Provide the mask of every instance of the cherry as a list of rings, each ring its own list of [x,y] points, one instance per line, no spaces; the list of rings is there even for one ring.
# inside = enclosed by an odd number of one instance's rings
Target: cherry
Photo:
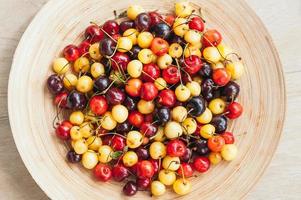
[[[184,156],[183,154],[180,158],[181,162],[189,162],[190,159],[192,155],[192,150],[191,152],[190,148],[186,148],[186,150],[184,154]]]
[[[212,78],[215,83],[220,86],[225,86],[231,79],[231,75],[227,70],[223,68],[218,68],[220,69],[215,69],[213,72]]]
[[[122,22],[121,21],[119,28],[121,32],[122,33],[126,31],[128,29],[136,27],[135,26],[135,22],[132,20],[127,20]]]
[[[128,55],[124,53],[120,52],[116,52],[112,58],[112,68],[115,70],[121,70],[126,71],[127,66],[130,61],[130,59]]]
[[[163,18],[162,15],[161,15],[157,12],[155,11],[150,12],[148,14],[150,18],[151,22],[151,24],[149,25],[153,26],[161,22]]]
[[[155,135],[157,131],[157,127],[153,124],[149,122],[145,122],[141,125],[140,129],[140,132],[147,137],[151,137]]]
[[[56,74],[54,74],[50,76],[47,80],[47,85],[50,92],[54,94],[58,94],[63,91],[64,87],[62,79]]]
[[[82,157],[81,155],[76,153],[75,151],[71,150],[67,153],[67,154],[66,156],[68,161],[71,163],[76,163],[80,162]]]
[[[185,40],[181,37],[176,35],[173,33],[172,33],[169,38],[169,43],[173,44],[171,43],[177,43],[181,45],[182,46],[186,44]],[[179,62],[181,62],[180,59],[181,59],[180,57]]]
[[[168,155],[174,157],[180,157],[184,155],[186,151],[186,146],[183,141],[182,141],[178,139],[174,139],[174,140],[169,141],[166,146],[166,150]]]
[[[145,64],[143,67],[143,72],[142,77],[143,81],[148,82],[154,82],[154,80],[160,77],[160,69],[156,64],[152,63],[148,64]]]
[[[149,188],[151,181],[149,178],[137,178],[136,183],[139,189],[142,190],[147,190]]]
[[[147,160],[149,157],[149,153],[147,149],[143,147],[139,147],[136,151],[136,153],[138,157],[139,160]]]
[[[166,123],[170,120],[171,116],[170,112],[171,112],[169,108],[165,107],[160,107],[162,108],[158,108],[156,113],[155,114],[155,118],[158,124],[164,125]]]
[[[146,31],[148,31],[150,27],[151,23],[151,19],[149,15],[146,13],[141,13],[136,17],[135,22],[136,27],[139,32]]]
[[[143,115],[139,112],[134,110],[135,111],[132,111],[129,113],[128,120],[130,124],[138,128],[141,126],[144,120],[144,119]]]
[[[236,83],[232,81],[230,81],[227,85],[223,87],[221,91],[221,95],[226,97],[226,100],[229,102],[231,102],[235,100],[239,94],[240,90],[240,86]]]
[[[186,106],[187,110],[189,110],[190,115],[194,116],[192,117],[197,117],[201,115],[205,110],[206,109],[205,100],[200,96],[196,96],[198,97],[192,97],[188,102]]]
[[[181,76],[183,84],[188,84],[186,83],[192,82],[192,79],[190,75],[186,73],[181,73]]]
[[[202,67],[202,63],[201,59],[197,56],[196,55],[192,55],[186,58],[185,59],[185,65],[184,70],[190,74],[191,75],[193,75],[197,73]]]
[[[132,196],[136,194],[138,190],[137,184],[136,183],[132,181],[128,181],[123,188],[123,190],[124,194],[128,196]]]
[[[208,139],[208,148],[213,152],[219,152],[221,151],[223,146],[225,145],[225,141],[223,137],[221,136],[214,136]]]
[[[114,52],[114,50],[116,47],[116,42],[109,38],[105,38],[100,41],[99,50],[100,50],[100,54],[104,56],[112,56]]]
[[[196,152],[197,153],[202,156],[205,155],[207,155],[210,151],[208,147],[208,145],[207,140],[203,139],[198,139],[200,140],[194,141],[193,145],[194,149]]]
[[[87,27],[85,31],[85,35],[86,41],[87,39],[90,43],[94,43],[98,42],[104,38],[104,34],[97,25],[91,25]]]
[[[94,87],[97,91],[102,92],[109,87],[110,83],[110,82],[109,78],[108,78],[104,76],[101,76],[97,78],[94,82]]]
[[[140,79],[135,78],[133,79],[128,80],[128,81],[125,87],[126,93],[133,97],[137,97],[140,96],[141,92],[142,82]]]
[[[205,62],[204,62],[201,68],[198,73],[200,76],[206,78],[211,77],[213,71],[209,63]]]
[[[194,17],[190,20],[188,24],[190,29],[197,30],[201,32],[203,32],[205,27],[205,25],[203,19],[197,16],[195,17]]]
[[[233,133],[229,132],[225,132],[220,135],[224,138],[225,141],[225,144],[232,144],[236,141],[235,140]]]
[[[131,50],[130,53],[131,51],[130,57],[132,60],[137,59],[138,59],[138,53],[143,49],[137,45],[134,45]]]
[[[153,116],[154,118],[153,113],[149,113],[151,114],[146,114],[144,117],[144,121],[147,122],[152,123],[153,121]]]
[[[56,129],[56,133],[57,137],[58,137],[63,140],[67,140],[70,139],[70,130],[72,127],[73,126],[71,122],[66,120],[66,121],[61,122]]]
[[[221,35],[217,30],[213,29],[210,30],[208,30],[204,33],[202,41],[204,47],[213,46],[211,45],[216,46],[220,44],[222,40],[222,36]]]
[[[121,164],[119,164],[115,165],[112,169],[112,176],[114,180],[120,182],[122,181],[129,176],[129,173],[127,168]]]
[[[199,156],[200,157],[196,157],[194,160],[193,165],[196,170],[201,173],[203,173],[207,171],[210,167],[210,162],[208,158],[207,157]]]
[[[130,126],[129,122],[125,121],[127,122],[119,123],[118,123],[116,127],[116,131],[119,133],[124,134],[130,131],[131,126]]]
[[[114,20],[109,20],[105,22],[102,28],[103,28],[103,30],[111,36],[112,36],[119,33],[119,27],[118,23]]]
[[[112,138],[111,143],[111,147],[116,151],[123,151],[124,147],[126,146],[126,142],[124,138],[120,136],[116,135],[115,134]]]
[[[226,116],[230,119],[235,119],[241,116],[241,115],[243,111],[243,107],[237,102],[233,102],[229,104],[227,108],[227,109],[226,113],[227,112]]]
[[[108,104],[106,98],[104,96],[96,95],[97,96],[93,96],[90,100],[89,105],[90,109],[94,114],[99,115],[103,115],[108,109]]]
[[[124,101],[125,97],[125,93],[120,89],[116,87],[112,87],[107,91],[106,96],[106,97],[108,101],[111,105],[115,105],[120,104]]]
[[[165,23],[163,22],[159,22],[161,23],[158,23],[152,26],[152,33],[157,37],[158,37],[168,40],[171,36],[171,27]]]
[[[137,105],[137,102],[132,98],[127,95],[126,96],[126,97],[123,103],[123,105],[127,107],[127,109],[131,111],[132,110],[136,109]]]
[[[111,145],[111,141],[113,136],[111,135],[106,135],[102,136],[102,144],[105,145]],[[102,130],[106,131],[104,133],[100,133],[100,132],[98,133],[102,135],[107,133],[107,130],[106,130],[102,128],[101,130]]]
[[[163,90],[159,93],[158,98],[158,103],[162,105],[170,108],[174,106],[176,102],[176,97],[174,91],[169,89],[164,89],[166,90]]]
[[[216,133],[220,133],[225,132],[225,131],[227,128],[227,118],[223,116],[217,116],[213,117],[211,122],[209,123],[211,124],[215,127],[215,131]]]
[[[165,20],[169,26],[172,26],[173,25],[176,18],[176,16],[169,14],[171,15],[167,15],[165,18]]]
[[[80,57],[81,56],[88,56],[89,49],[91,45],[89,41],[88,40],[84,40],[84,41],[80,43],[78,47]]]
[[[161,38],[157,37],[155,38],[154,38],[151,44],[151,47],[150,47],[154,54],[158,56],[161,56],[167,53],[169,49],[169,45],[167,41]]]
[[[151,101],[156,98],[158,94],[158,90],[154,83],[150,82],[147,82],[143,84],[141,88],[141,95],[140,95],[142,99],[147,101]]]
[[[158,173],[159,169],[159,164],[158,160],[152,159],[148,160],[151,162],[154,168],[154,172],[155,174]]]
[[[171,66],[167,68],[162,71],[162,76],[165,81],[169,84],[175,84],[179,82],[180,80],[180,73],[177,67],[173,66]]]
[[[67,100],[68,94],[67,92],[64,92],[60,93],[56,95],[54,100],[54,104],[57,105],[62,108],[68,108],[67,105]]]
[[[193,176],[193,173],[194,171],[192,167],[189,163],[182,163],[180,167],[177,172],[179,175],[179,176],[183,176],[184,174],[184,177],[188,178]]]
[[[67,100],[67,104],[68,108],[74,109],[76,110],[80,110],[86,107],[87,101],[86,96],[83,94],[76,91],[73,91],[68,95]]]
[[[152,177],[154,174],[154,168],[153,164],[150,161],[146,160],[142,160],[144,161],[139,161],[137,164],[137,176],[140,178],[152,178]]]
[[[73,62],[77,59],[79,58],[80,54],[80,52],[77,46],[73,45],[69,45],[65,47],[63,51],[64,56],[69,62]]]
[[[100,164],[97,164],[93,171],[95,177],[99,180],[105,182],[112,178],[112,172],[109,166],[104,164],[98,163]]]

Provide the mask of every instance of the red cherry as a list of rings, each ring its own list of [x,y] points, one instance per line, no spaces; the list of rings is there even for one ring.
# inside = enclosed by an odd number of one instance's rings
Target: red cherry
[[[204,47],[213,46],[211,45],[216,46],[220,44],[222,40],[222,36],[221,35],[217,30],[213,29],[207,31],[203,34],[203,38],[202,42]]]
[[[144,120],[144,116],[139,112],[134,110],[135,111],[132,111],[129,113],[128,120],[130,124],[134,126],[139,128],[142,124]]]
[[[97,115],[101,115],[105,113],[108,109],[108,104],[106,98],[104,96],[96,95],[97,96],[93,96],[90,100],[89,105],[92,112]]]
[[[137,178],[136,183],[139,189],[142,190],[147,190],[149,187],[151,182],[149,178]]]
[[[86,40],[81,43],[80,44],[78,47],[78,49],[81,57],[82,56],[86,56],[90,55],[88,54],[90,46],[91,46],[90,42],[87,40]]]
[[[73,45],[69,45],[65,47],[63,51],[64,56],[69,62],[73,62],[77,59],[79,58],[80,54],[80,52],[77,46]]]
[[[185,65],[184,70],[190,74],[191,75],[193,75],[197,73],[202,67],[202,63],[201,59],[197,56],[196,55],[192,55],[186,58],[185,59]]]
[[[100,164],[97,164],[93,171],[95,177],[99,180],[105,182],[112,178],[112,172],[109,166],[104,164],[98,163]]]
[[[111,62],[112,64],[112,68],[117,71],[121,70],[126,71],[127,66],[130,61],[130,59],[128,55],[124,53],[120,52],[116,52],[113,56]]]
[[[160,77],[160,69],[156,64],[152,63],[148,64],[145,64],[143,67],[143,72],[142,77],[143,81],[148,82],[154,82],[154,80]]]
[[[161,56],[167,53],[169,48],[169,45],[167,41],[161,38],[154,38],[152,41],[151,45],[151,49],[155,55],[156,54],[157,56]]]
[[[180,176],[183,176],[184,173],[184,177],[188,178],[193,176],[193,173],[194,171],[192,167],[189,163],[182,163],[180,167],[177,172]]]
[[[203,125],[198,122],[197,123],[197,128],[195,132],[193,133],[198,136],[200,135],[200,130],[202,126]]]
[[[200,157],[196,157],[194,160],[193,165],[196,170],[201,173],[203,173],[207,171],[210,167],[210,162],[208,158],[203,156],[198,156]]]
[[[221,136],[214,136],[208,139],[208,147],[211,151],[216,152],[220,152],[222,148],[225,144],[225,141],[223,137]]]
[[[190,20],[189,25],[188,23],[190,29],[197,30],[201,32],[203,32],[203,31],[205,27],[205,25],[203,19],[197,16],[195,17],[194,17]]]
[[[109,20],[105,22],[103,26],[103,30],[111,36],[119,33],[119,27],[118,23],[114,20]]]
[[[60,124],[59,125],[56,129],[56,133],[57,137],[58,137],[63,140],[67,140],[70,139],[70,130],[72,127],[73,126],[72,123],[66,120],[67,121],[64,121]]]
[[[151,162],[154,168],[154,172],[155,174],[158,173],[159,169],[159,164],[158,160],[152,159],[148,160]]]
[[[147,113],[144,117],[144,122],[147,122],[152,123],[153,121],[153,117],[154,117],[152,113],[148,114]]]
[[[173,66],[171,66],[167,68],[162,71],[162,76],[165,81],[169,84],[175,84],[179,82],[180,80],[180,73],[177,67]]]
[[[167,15],[165,19],[165,20],[168,24],[168,25],[172,26],[174,23],[176,17],[173,15]]]
[[[161,15],[155,11],[151,11],[153,12],[149,12],[148,14],[150,18],[151,22],[151,26],[153,26],[161,22],[163,18],[162,15]]]
[[[127,168],[121,164],[117,164],[119,165],[115,165],[112,170],[112,176],[114,180],[120,182],[122,181],[129,176],[129,173]]]
[[[186,146],[183,141],[182,141],[178,139],[174,139],[174,140],[169,141],[166,146],[166,150],[168,155],[174,157],[180,157],[184,155],[186,151]]]
[[[233,133],[229,132],[225,132],[220,135],[224,138],[225,141],[225,144],[232,144],[236,141],[235,140]]]
[[[144,161],[139,161],[137,164],[137,176],[140,178],[152,178],[152,177],[154,174],[154,168],[153,164],[150,161],[146,160],[142,160]]]
[[[128,80],[128,81],[125,87],[126,93],[133,97],[137,97],[140,96],[141,92],[142,82],[140,79],[135,78],[133,79]]]
[[[90,25],[90,26],[86,28],[85,32],[85,36],[86,40],[87,40],[91,43],[95,43],[98,42],[104,38],[104,34],[97,25]]]
[[[231,79],[231,75],[227,70],[223,68],[218,68],[220,69],[215,69],[213,72],[212,78],[215,83],[220,86],[225,86]]]
[[[169,89],[164,89],[166,90],[163,90],[159,93],[158,98],[158,103],[162,105],[170,108],[174,106],[176,102],[176,97],[174,91]]]
[[[151,137],[155,135],[157,131],[157,127],[153,124],[148,122],[144,122],[141,126],[140,128],[140,132],[147,137]]]
[[[116,135],[115,134],[112,138],[111,143],[111,147],[116,151],[123,151],[124,147],[126,146],[126,142],[124,138],[120,136]]]
[[[227,108],[227,111],[225,111],[229,113],[227,114],[225,115],[230,119],[235,119],[241,116],[241,115],[243,111],[243,107],[237,102],[233,102],[229,104]]]
[[[158,90],[156,86],[155,87],[154,83],[151,82],[147,82],[143,84],[141,88],[141,95],[140,95],[142,99],[147,101],[151,101],[156,98],[158,94]]]
[[[62,108],[67,108],[67,100],[68,94],[67,92],[64,92],[57,94],[54,99],[54,104],[57,105]]]

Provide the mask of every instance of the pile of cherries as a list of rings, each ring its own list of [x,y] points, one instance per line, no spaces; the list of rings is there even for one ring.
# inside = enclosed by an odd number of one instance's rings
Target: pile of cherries
[[[223,43],[221,34],[216,29],[205,29],[205,24],[203,20],[188,2],[175,3],[175,13],[163,17],[156,11],[146,12],[138,5],[130,6],[127,10],[127,19],[108,20],[101,26],[94,24],[87,27],[84,34],[84,41],[78,45],[69,45],[64,48],[62,57],[55,59],[53,63],[54,74],[48,78],[47,85],[54,98],[55,105],[68,113],[69,118],[55,123],[57,137],[68,142],[70,150],[67,154],[67,159],[72,163],[81,162],[84,168],[93,169],[94,177],[103,182],[113,179],[119,182],[126,180],[123,190],[124,194],[129,196],[133,195],[139,190],[149,190],[152,195],[159,196],[165,193],[166,187],[171,186],[176,194],[184,195],[192,190],[190,178],[196,175],[195,171],[203,173],[222,160],[231,161],[238,155],[232,132],[226,132],[228,121],[240,117],[244,108],[235,101],[240,91],[239,85],[234,81],[240,78],[244,69],[243,64],[233,51]]]

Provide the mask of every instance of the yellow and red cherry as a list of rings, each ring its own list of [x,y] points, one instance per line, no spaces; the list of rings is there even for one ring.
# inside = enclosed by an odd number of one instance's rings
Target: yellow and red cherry
[[[211,164],[216,165],[222,161],[222,158],[221,153],[217,152],[211,152],[208,157],[208,160],[209,158]]]
[[[220,152],[222,148],[225,144],[225,141],[223,137],[221,136],[214,136],[208,139],[208,148],[213,152]]]
[[[121,164],[119,164],[115,165],[112,169],[112,176],[115,181],[120,182],[122,181],[130,175],[128,170],[125,166]]]
[[[137,164],[136,168],[137,172],[136,173],[139,179],[140,178],[152,178],[154,174],[154,168],[153,164],[150,161],[146,160],[142,160],[144,161],[139,161]]]
[[[154,83],[155,83],[155,85],[158,90],[162,90],[166,88],[167,87],[167,83],[166,82],[163,78],[160,77],[156,79]]]
[[[197,73],[202,67],[202,62],[200,58],[201,57],[199,57],[195,55],[191,55],[191,56],[185,58],[185,63],[184,61],[185,65],[184,70],[190,74],[191,75],[193,75]]]
[[[152,164],[154,168],[154,173],[157,174],[159,170],[159,160],[151,158],[151,159],[148,160],[152,163]]]
[[[165,81],[169,84],[175,84],[179,82],[180,81],[180,77],[181,75],[177,67],[173,66],[169,66],[169,67],[163,70],[162,72],[162,76]]]
[[[104,96],[96,95],[97,96],[93,96],[90,100],[89,105],[90,109],[94,114],[99,115],[103,115],[108,109],[108,104],[106,98]]]
[[[140,128],[140,132],[145,136],[147,137],[151,137],[155,135],[158,129],[157,126],[152,123],[148,122],[144,122],[141,126]]]
[[[208,158],[203,156],[199,156],[195,158],[193,162],[194,169],[199,172],[202,173],[207,172],[210,167],[210,162]]]
[[[63,51],[64,56],[66,59],[67,60],[70,62],[74,62],[75,60],[79,58],[80,54],[78,47],[74,45],[69,45],[65,47]]]
[[[104,36],[104,32],[100,30],[99,26],[93,24],[93,25],[88,26],[85,31],[85,38],[90,44],[98,42],[103,39],[105,35]]]
[[[147,101],[142,99],[138,102],[137,106],[138,110],[141,114],[147,115],[150,114],[154,111],[155,107],[155,105],[153,101]]]
[[[153,100],[157,97],[158,93],[158,89],[156,87],[154,83],[150,82],[147,82],[143,84],[141,88],[141,96],[140,94],[141,99],[148,101],[152,101]]]
[[[141,126],[144,121],[144,117],[140,112],[133,110],[135,111],[131,111],[129,114],[128,118],[128,122],[132,125],[138,128],[141,127]]]
[[[176,18],[176,16],[172,14],[168,14],[167,16],[166,14],[165,20],[168,25],[171,26],[173,25]]]
[[[202,32],[204,31],[205,26],[204,22],[202,18],[198,16],[194,16],[196,17],[191,18],[188,24],[190,29],[195,30]]]
[[[144,82],[154,82],[154,80],[160,77],[160,71],[159,67],[155,64],[153,63],[149,63],[151,64],[146,64],[143,66],[143,70],[142,79]]]
[[[229,104],[226,110],[227,113],[226,116],[227,117],[230,119],[235,119],[241,116],[241,115],[243,111],[243,107],[237,102],[233,102]]]
[[[118,34],[119,32],[119,27],[118,23],[114,20],[110,20],[106,21],[103,25],[103,27],[102,27],[105,32],[112,36],[113,35]]]
[[[218,31],[214,29],[209,29],[211,30],[207,30],[203,35],[202,43],[204,47],[215,46],[219,45],[220,44],[222,40],[222,36],[221,35]]]
[[[175,105],[176,101],[176,96],[173,90],[167,89],[160,91],[160,92],[158,96],[158,103],[169,108],[173,107]]]
[[[105,164],[99,163],[99,165],[98,163],[94,169],[93,168],[93,173],[97,180],[99,180],[105,182],[111,179],[112,175],[112,171],[110,167],[109,166]]]
[[[122,90],[116,87],[112,87],[107,91],[106,96],[107,100],[111,105],[115,105],[123,103],[124,100],[126,95],[125,94]]]
[[[121,71],[120,70],[126,71],[128,63],[130,62],[130,59],[128,55],[124,53],[120,52],[116,52],[113,56],[112,59],[111,64],[112,62],[112,67],[113,69],[119,71],[117,70]]]
[[[183,141],[182,141],[178,139],[173,139],[175,140],[171,140],[167,143],[166,147],[167,155],[175,157],[180,157],[184,155],[186,151],[187,148]]]
[[[225,86],[231,79],[231,75],[226,69],[222,68],[218,69],[215,69],[213,72],[212,78],[214,82],[215,83],[219,86]]]
[[[155,55],[160,56],[161,56],[168,52],[169,48],[169,45],[167,41],[161,38],[157,38],[159,37],[155,38],[152,41],[150,48],[153,52]]]
[[[126,145],[126,141],[123,137],[116,135],[114,135],[111,140],[111,147],[116,151],[123,151],[123,150]]]
[[[75,111],[71,113],[69,117],[69,121],[74,125],[81,125],[84,121],[84,114],[80,111]]]
[[[63,140],[67,140],[70,139],[70,131],[73,126],[71,122],[66,120],[67,121],[64,121],[61,123],[59,125],[56,129],[56,133],[57,137],[58,137]]]
[[[220,135],[224,138],[225,141],[225,144],[232,144],[236,141],[235,140],[233,133],[229,132],[225,132]]]
[[[181,165],[177,172],[179,175],[180,176],[184,176],[186,178],[192,177],[193,175],[194,170],[191,164],[187,163],[181,163]]]
[[[174,43],[170,45],[168,53],[172,58],[179,58],[181,57],[183,53],[183,49],[181,45],[177,43]]]
[[[138,31],[140,32],[144,31],[148,31],[150,28],[151,23],[151,19],[149,15],[147,14],[149,13],[142,13],[138,14],[135,20],[135,25]]]
[[[141,88],[143,83],[142,82],[141,80],[137,78],[135,78],[128,80],[128,81],[125,87],[125,90],[127,94],[133,97],[137,97],[140,96],[141,92]]]

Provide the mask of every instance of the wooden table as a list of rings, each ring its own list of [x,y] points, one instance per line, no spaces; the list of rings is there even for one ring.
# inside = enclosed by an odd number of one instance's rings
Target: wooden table
[[[284,200],[301,199],[301,139],[299,131],[301,128],[301,89],[300,85],[301,73],[301,55],[300,51],[301,43],[301,0],[246,0],[261,18],[269,30],[278,49],[283,65],[286,77],[287,99],[287,115],[284,132],[279,145],[278,149],[272,162],[265,174],[249,195],[247,199],[275,199]],[[7,109],[7,85],[9,72],[14,51],[20,38],[36,12],[48,1],[46,0],[0,0],[0,18],[2,25],[0,32],[0,199],[20,199],[24,200],[31,199],[48,199],[47,197],[34,181],[26,169],[21,159],[15,146],[9,124]]]

